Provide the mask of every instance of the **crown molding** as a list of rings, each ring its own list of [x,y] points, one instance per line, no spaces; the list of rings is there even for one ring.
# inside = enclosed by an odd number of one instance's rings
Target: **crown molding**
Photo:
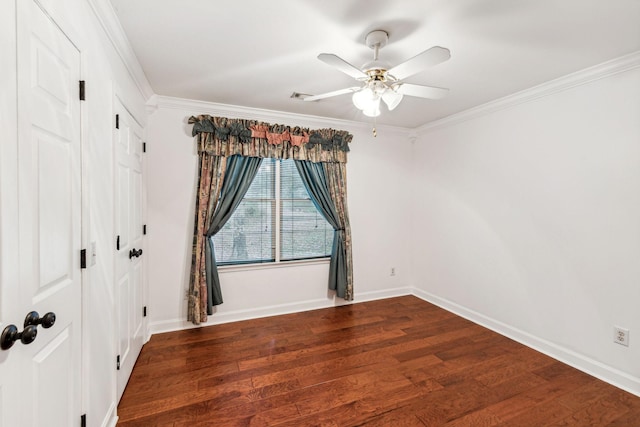
[[[226,104],[214,103],[203,101],[171,97],[158,95],[154,95],[147,103],[147,110],[164,109],[175,109],[188,111],[192,115],[208,114],[212,116],[218,116],[261,121],[272,123],[279,123],[292,126],[302,126],[312,128],[340,128],[352,132],[371,132],[371,124],[347,120],[300,114]],[[376,125],[378,134],[391,134],[408,138],[412,129],[383,125]]]
[[[136,56],[109,0],[86,0],[105,33],[124,65],[145,100],[151,99],[154,93]]]
[[[432,131],[461,123],[485,115],[554,94],[604,78],[640,67],[640,50],[632,53],[579,71],[495,100],[426,124],[414,129],[419,136]]]

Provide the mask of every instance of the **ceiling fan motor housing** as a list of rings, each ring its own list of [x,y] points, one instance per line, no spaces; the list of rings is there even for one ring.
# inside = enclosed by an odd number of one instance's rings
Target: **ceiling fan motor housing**
[[[369,77],[369,79],[380,80],[385,80],[385,75],[386,71],[390,68],[390,64],[384,61],[376,60],[365,63],[362,67],[362,69]]]

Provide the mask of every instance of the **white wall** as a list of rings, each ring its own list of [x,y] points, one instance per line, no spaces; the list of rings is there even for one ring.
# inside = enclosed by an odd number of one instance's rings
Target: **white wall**
[[[640,67],[544,95],[543,88],[536,89],[542,94],[498,111],[468,116],[467,120],[452,120],[423,129],[413,153],[414,200],[411,278],[417,294],[640,395],[640,165]],[[630,347],[624,347],[613,343],[614,324],[630,329]]]
[[[312,128],[330,127],[347,130],[354,134],[347,168],[349,210],[352,227],[355,301],[408,293],[409,249],[406,243],[410,235],[408,227],[410,215],[407,208],[410,196],[408,184],[411,147],[405,130],[378,128],[378,138],[372,138],[370,126],[315,118],[159,97],[159,108],[149,117],[148,138],[148,213],[149,309],[152,333],[187,327],[185,292],[187,288],[190,270],[197,160],[194,141],[187,120],[189,116],[206,113],[218,116],[252,118],[272,123],[306,126]],[[209,319],[208,324],[341,304],[342,300],[335,298],[327,292],[328,263],[297,266],[273,266],[220,272],[224,302]],[[396,276],[390,277],[390,267],[396,267]]]

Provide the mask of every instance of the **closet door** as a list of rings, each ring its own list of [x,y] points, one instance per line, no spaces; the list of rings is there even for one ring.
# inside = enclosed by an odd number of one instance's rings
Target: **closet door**
[[[118,321],[118,332],[117,348],[118,352],[117,389],[117,398],[120,399],[143,344],[143,263],[145,256],[143,245],[143,228],[142,213],[143,201],[142,156],[143,144],[141,127],[116,97],[115,108],[117,117],[115,133],[116,167],[115,173],[116,187],[116,231],[117,235],[116,274],[116,314]]]
[[[81,170],[80,105],[78,95],[78,83],[80,79],[80,53],[41,6],[32,0],[15,1],[17,14],[17,147],[15,151],[15,174],[2,170],[2,180],[15,179],[17,197],[10,199],[3,193],[1,201],[15,224],[14,238],[2,235],[2,267],[18,273],[14,277],[3,276],[0,282],[0,295],[3,300],[0,316],[4,333],[3,348],[0,352],[0,426],[77,426],[80,421],[81,276],[80,272],[81,226]],[[33,325],[25,326],[26,314],[34,311],[30,319]],[[11,324],[21,336],[11,333]]]

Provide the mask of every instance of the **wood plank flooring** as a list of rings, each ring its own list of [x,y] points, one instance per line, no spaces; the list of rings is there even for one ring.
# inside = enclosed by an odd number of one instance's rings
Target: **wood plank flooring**
[[[518,426],[640,426],[640,398],[610,385],[482,327],[412,296],[407,296],[345,306],[156,335],[144,346],[118,409],[120,427],[147,426],[288,426],[293,427],[316,426],[338,427],[349,426]]]

